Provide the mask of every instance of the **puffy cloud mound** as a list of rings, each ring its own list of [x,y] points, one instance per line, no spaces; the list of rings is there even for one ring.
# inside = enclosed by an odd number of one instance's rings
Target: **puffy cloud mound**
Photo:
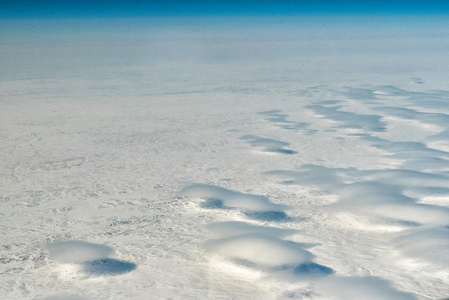
[[[91,261],[103,259],[107,258],[114,253],[114,249],[108,246],[99,244],[90,243],[82,241],[63,241],[61,242],[56,242],[48,244],[46,247],[49,253],[49,258],[53,260],[57,261],[61,263],[72,263],[77,264],[86,262]]]
[[[449,217],[449,209],[445,207],[418,203],[412,198],[405,196],[398,186],[375,182],[368,181],[364,182],[360,182],[344,185],[334,188],[334,193],[338,196],[339,200],[334,206],[338,208],[368,215],[384,217],[398,220],[428,224],[447,224]]]
[[[246,234],[239,236],[208,241],[205,245],[206,249],[233,260],[246,262],[257,266],[261,268],[277,268],[286,266],[299,265],[304,263],[308,263],[314,258],[313,254],[294,243],[282,240],[272,236],[259,234]]]
[[[290,208],[286,205],[272,203],[267,197],[263,196],[242,193],[211,185],[199,184],[194,184],[183,189],[180,193],[182,196],[186,196],[194,198],[199,198],[216,202],[220,202],[224,207],[240,209],[250,211],[283,211]]]
[[[396,169],[389,170],[385,170],[366,172],[368,174],[363,177],[368,180],[372,180],[388,184],[393,184],[405,187],[411,189],[418,187],[423,187],[427,188],[432,187],[449,187],[448,177],[446,175],[429,173],[416,171],[412,170]],[[430,156],[425,156],[427,159]]]
[[[446,225],[442,227],[418,228],[419,229],[410,230],[398,236],[395,242],[396,246],[406,255],[444,267],[449,267],[449,229]]]
[[[366,181],[364,182],[360,182],[339,186],[334,189],[334,193],[339,196],[339,204],[351,206],[373,204],[385,204],[383,203],[392,204],[402,204],[413,203],[414,200],[403,195],[401,189],[396,186],[376,182]]]
[[[257,226],[246,222],[234,221],[228,221],[226,222],[218,222],[207,225],[206,228],[213,232],[221,237],[229,237],[238,235],[249,234],[261,234],[274,237],[280,237],[297,233],[298,231],[293,229],[289,229],[273,227],[265,226]]]

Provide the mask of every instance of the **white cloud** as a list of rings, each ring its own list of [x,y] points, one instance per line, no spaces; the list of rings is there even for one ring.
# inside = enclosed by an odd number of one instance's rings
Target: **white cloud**
[[[114,249],[108,246],[99,244],[90,243],[82,241],[62,241],[48,244],[46,247],[49,253],[49,258],[53,260],[57,261],[61,263],[73,263],[77,264],[107,258],[114,253]]]
[[[253,264],[261,268],[278,268],[286,266],[294,266],[309,262],[314,258],[313,254],[294,243],[282,240],[272,236],[260,234],[246,234],[241,236],[212,240],[205,243],[206,249],[232,260],[236,260]]]

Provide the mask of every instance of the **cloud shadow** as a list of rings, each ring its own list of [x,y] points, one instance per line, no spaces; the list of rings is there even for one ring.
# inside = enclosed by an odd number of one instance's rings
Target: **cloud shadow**
[[[319,277],[326,276],[330,275],[334,273],[334,269],[312,262],[308,262],[310,263],[305,263],[298,266],[293,269],[293,273],[295,276],[311,278],[309,277]]]
[[[246,140],[251,146],[255,147],[262,148],[264,152],[283,154],[291,155],[292,154],[297,154],[297,152],[296,151],[284,148],[290,145],[289,143],[268,138],[264,138],[253,135],[246,135],[241,137],[241,139]]]
[[[83,271],[90,274],[95,275],[118,275],[128,273],[136,269],[137,265],[133,263],[114,259],[110,258],[105,258],[107,259],[102,259],[86,262],[83,265]]]
[[[262,221],[266,221],[283,222],[290,221],[293,219],[292,218],[282,211],[245,211],[247,212],[243,212],[247,217],[253,220]]]

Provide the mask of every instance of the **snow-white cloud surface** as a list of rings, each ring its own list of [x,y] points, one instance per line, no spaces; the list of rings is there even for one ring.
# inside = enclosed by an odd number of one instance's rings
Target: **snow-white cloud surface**
[[[108,246],[79,241],[64,241],[62,242],[56,242],[48,244],[46,247],[49,253],[49,258],[53,260],[57,261],[61,263],[81,263],[108,258],[115,251]]]
[[[402,19],[388,20],[313,18],[281,20],[158,20],[0,21],[0,299],[227,299],[441,299],[449,297],[449,88],[448,29],[446,19]]]

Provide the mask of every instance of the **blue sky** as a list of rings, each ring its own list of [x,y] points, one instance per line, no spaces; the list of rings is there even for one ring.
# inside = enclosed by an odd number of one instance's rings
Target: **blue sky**
[[[214,0],[172,0],[160,1],[126,0],[99,0],[95,1],[77,0],[1,0],[0,5],[0,18],[50,18],[73,17],[132,17],[163,16],[246,16],[251,15],[258,16],[307,15],[383,15],[387,14],[414,15],[449,14],[449,1],[435,0],[420,1],[416,0],[400,0],[381,1],[367,0],[363,1],[345,0],[320,0],[316,1],[308,0],[261,0],[257,1],[251,0]]]

